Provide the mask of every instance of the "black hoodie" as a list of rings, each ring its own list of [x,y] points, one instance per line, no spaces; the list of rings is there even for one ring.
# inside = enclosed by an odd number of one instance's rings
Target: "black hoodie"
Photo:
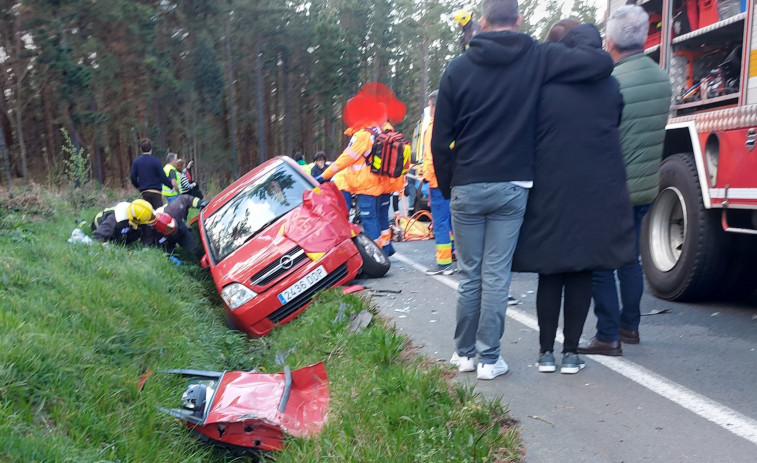
[[[439,188],[445,197],[449,199],[452,186],[484,182],[533,181],[533,156],[537,104],[542,85],[551,81],[568,83],[599,79],[609,76],[613,69],[613,62],[609,55],[600,49],[584,46],[570,48],[558,43],[537,44],[529,35],[508,31],[481,32],[472,38],[468,52],[450,62],[441,79],[432,135],[431,147]],[[454,140],[454,149],[449,147]],[[579,26],[595,28],[589,25]]]

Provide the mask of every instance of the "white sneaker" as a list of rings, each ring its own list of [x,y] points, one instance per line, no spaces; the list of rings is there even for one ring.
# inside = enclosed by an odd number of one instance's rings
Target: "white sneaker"
[[[476,363],[474,357],[463,357],[458,355],[457,352],[454,352],[450,360],[450,364],[457,366],[459,372],[471,372],[476,370]]]
[[[490,380],[495,378],[508,372],[509,368],[505,360],[500,356],[495,364],[489,364],[479,363],[477,370],[477,378],[481,380]]]

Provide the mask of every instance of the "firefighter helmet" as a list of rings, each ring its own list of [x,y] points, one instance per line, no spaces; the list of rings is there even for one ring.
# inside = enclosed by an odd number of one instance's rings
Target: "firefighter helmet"
[[[453,15],[453,19],[462,26],[465,26],[471,19],[471,13],[463,9],[458,9],[460,10],[455,11]]]
[[[132,228],[137,229],[139,225],[151,224],[155,222],[156,218],[152,206],[145,199],[137,199],[127,206],[127,216],[129,223]]]
[[[163,212],[158,212],[156,215],[156,220],[153,226],[159,233],[165,236],[169,236],[176,232],[177,228],[177,224],[175,219],[168,214]]]

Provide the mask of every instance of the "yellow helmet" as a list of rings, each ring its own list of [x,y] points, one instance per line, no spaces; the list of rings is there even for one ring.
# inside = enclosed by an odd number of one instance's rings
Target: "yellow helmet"
[[[455,11],[453,15],[453,19],[461,25],[459,26],[464,26],[470,21],[471,17],[471,13],[463,9],[458,9],[460,10]]]
[[[143,199],[139,199],[132,202],[127,208],[127,215],[131,228],[137,229],[139,225],[152,224],[157,220],[153,209],[150,203]]]

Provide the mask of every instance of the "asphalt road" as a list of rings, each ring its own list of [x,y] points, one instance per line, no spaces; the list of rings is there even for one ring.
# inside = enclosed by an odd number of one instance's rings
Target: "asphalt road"
[[[483,396],[501,398],[519,424],[528,462],[757,462],[757,299],[738,304],[679,304],[656,299],[646,291],[642,301],[642,314],[668,309],[666,313],[642,316],[641,345],[624,345],[624,357],[587,356],[587,367],[577,374],[539,373],[535,365],[538,355],[538,330],[535,311],[536,274],[514,274],[511,290],[520,303],[508,309],[506,327],[502,342],[502,355],[510,366],[510,373],[491,381],[478,381],[473,373],[458,373],[457,380],[474,385]],[[375,289],[402,289],[402,294],[372,297],[381,313],[393,321],[401,332],[407,334],[425,355],[445,363],[453,352],[456,276],[427,276],[422,270],[434,263],[434,241],[395,243],[397,254],[391,258],[392,268],[383,279],[362,281]],[[595,318],[591,312],[584,328],[584,339],[594,335]]]

